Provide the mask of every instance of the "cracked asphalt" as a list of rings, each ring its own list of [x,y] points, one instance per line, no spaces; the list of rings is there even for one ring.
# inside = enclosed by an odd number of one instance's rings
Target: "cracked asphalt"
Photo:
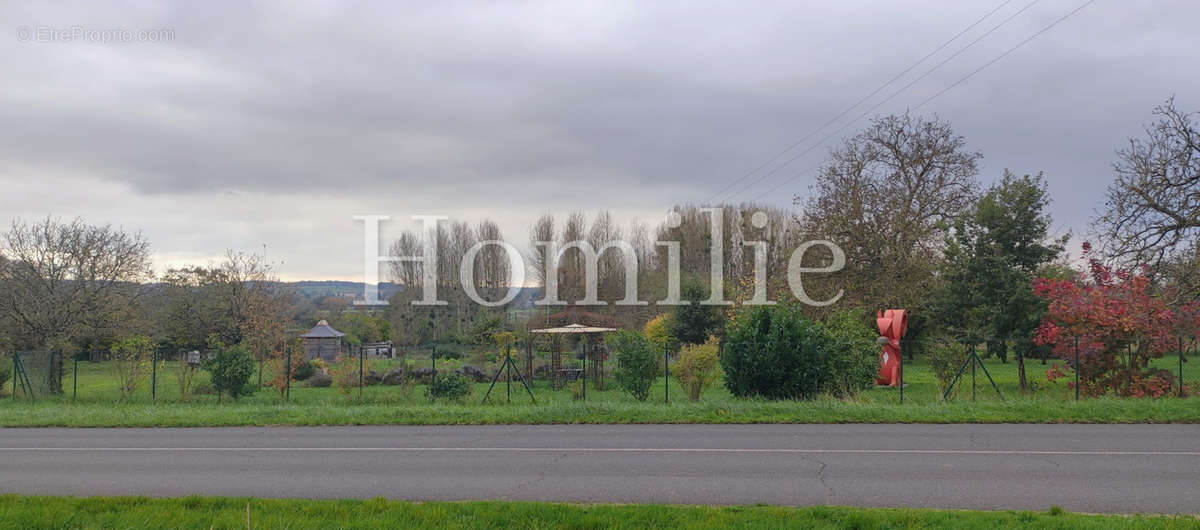
[[[625,503],[834,505],[1043,510],[1055,504],[1071,511],[1126,513],[1200,513],[1200,425],[548,425],[544,426],[409,426],[153,429],[0,429],[0,492],[30,494],[183,496],[191,494],[307,498],[381,497],[415,500],[495,499]]]

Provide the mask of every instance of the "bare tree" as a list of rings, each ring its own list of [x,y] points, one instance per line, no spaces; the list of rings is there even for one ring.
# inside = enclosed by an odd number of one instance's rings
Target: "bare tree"
[[[134,314],[130,309],[138,302],[142,292],[140,284],[152,277],[148,242],[138,233],[128,233],[118,228],[88,225],[81,219],[65,221],[53,217],[36,223],[25,223],[17,219],[2,236],[0,252],[5,258],[0,268],[0,316],[14,335],[18,344],[27,347],[60,349],[105,327],[120,325],[114,318]],[[50,392],[61,392],[61,356],[51,368]]]
[[[1153,111],[1158,120],[1146,128],[1144,138],[1130,138],[1128,147],[1118,152],[1118,160],[1113,166],[1118,178],[1108,188],[1105,210],[1097,220],[1106,255],[1128,263],[1149,263],[1157,268],[1164,259],[1179,251],[1187,252],[1195,243],[1200,232],[1200,124],[1195,120],[1200,113],[1187,114],[1176,109],[1173,97]]]
[[[530,228],[530,247],[532,260],[533,278],[540,284],[544,286],[546,282],[546,273],[549,261],[547,254],[549,249],[544,245],[538,243],[543,242],[550,242],[555,240],[556,234],[555,220],[552,214],[547,213],[538,218]]]
[[[949,123],[936,118],[929,120],[917,117],[895,115],[875,119],[870,127],[845,141],[844,145],[831,153],[829,162],[821,169],[811,195],[797,197],[795,202],[803,208],[801,223],[807,237],[829,239],[842,247],[848,260],[845,270],[829,279],[845,289],[848,297],[867,307],[908,306],[921,299],[933,280],[946,233],[947,222],[963,213],[977,195],[976,163],[983,155],[967,150],[964,139],[954,133]]]

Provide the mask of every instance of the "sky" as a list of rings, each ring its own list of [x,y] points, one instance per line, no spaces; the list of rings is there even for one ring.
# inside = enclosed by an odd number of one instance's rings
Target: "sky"
[[[836,2],[604,2],[173,2],[5,2],[0,5],[0,69],[0,223],[59,215],[141,231],[151,242],[157,268],[213,262],[229,249],[267,254],[285,279],[362,279],[363,227],[355,215],[391,215],[383,236],[418,227],[411,215],[437,214],[471,222],[491,217],[513,243],[524,244],[531,221],[546,212],[611,210],[620,220],[657,223],[675,203],[752,200],[792,209],[793,196],[806,193],[828,151],[878,115],[909,112],[948,119],[970,148],[984,153],[979,178],[987,185],[1009,168],[1020,174],[1044,171],[1051,192],[1055,232],[1088,237],[1118,150],[1153,120],[1152,109],[1174,95],[1181,110],[1200,111],[1199,2],[1096,0],[1032,40],[1012,48],[1083,4],[1083,0]],[[927,56],[923,61],[857,107],[859,100]]]

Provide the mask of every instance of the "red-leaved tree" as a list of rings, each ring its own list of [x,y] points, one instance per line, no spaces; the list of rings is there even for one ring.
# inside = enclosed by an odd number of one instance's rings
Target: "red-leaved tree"
[[[1084,256],[1088,261],[1088,272],[1070,280],[1038,278],[1033,283],[1034,292],[1048,301],[1048,308],[1035,336],[1035,343],[1052,345],[1055,355],[1069,362],[1067,368],[1075,367],[1076,338],[1078,342],[1080,392],[1088,396],[1096,396],[1111,392],[1119,396],[1158,397],[1170,393],[1174,382],[1169,371],[1149,368],[1150,361],[1176,349],[1179,336],[1193,336],[1200,321],[1200,305],[1191,303],[1175,308],[1168,307],[1162,292],[1156,290],[1142,268],[1131,270],[1115,269],[1090,256],[1090,245],[1084,243]]]

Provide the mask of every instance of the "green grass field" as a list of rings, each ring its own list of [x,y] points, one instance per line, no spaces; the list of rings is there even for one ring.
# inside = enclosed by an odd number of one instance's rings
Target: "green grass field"
[[[121,400],[114,375],[107,363],[79,362],[79,380],[74,382],[69,364],[65,395],[31,401],[8,398],[0,400],[0,426],[163,426],[567,423],[840,423],[844,422],[979,423],[1019,422],[1200,423],[1200,398],[1127,399],[1111,398],[1075,400],[1065,382],[1047,383],[1041,361],[1028,361],[1027,375],[1036,387],[1032,393],[1019,393],[1015,363],[986,359],[985,364],[999,386],[1004,398],[997,397],[980,371],[976,376],[976,402],[972,402],[970,377],[964,379],[956,396],[942,402],[932,372],[921,359],[905,365],[904,405],[899,404],[899,392],[893,388],[870,388],[849,401],[824,397],[811,401],[769,401],[733,398],[719,383],[705,393],[698,403],[688,403],[681,388],[672,380],[669,403],[664,403],[663,380],[658,378],[647,402],[638,402],[610,381],[602,392],[590,384],[586,402],[574,400],[568,390],[553,391],[545,380],[533,383],[537,404],[532,404],[518,381],[512,384],[511,403],[506,403],[504,383],[498,384],[488,405],[479,404],[488,384],[476,384],[470,397],[458,403],[430,402],[423,385],[395,386],[369,386],[344,397],[334,388],[312,388],[300,382],[293,385],[289,404],[283,404],[278,393],[267,387],[234,403],[211,395],[195,396],[191,402],[181,404],[172,365],[159,371],[156,401],[152,402],[147,382],[129,399]],[[1184,379],[1190,386],[1200,386],[1200,362],[1195,358],[1184,364]],[[1177,356],[1159,359],[1156,365],[1173,370],[1177,367]],[[462,364],[455,361],[439,361],[439,370],[450,370]],[[207,374],[199,372],[196,383],[206,383]]]
[[[912,509],[873,509],[838,507],[808,507],[740,506],[726,507],[642,505],[584,505],[524,502],[443,502],[419,503],[381,500],[284,500],[227,498],[205,498],[157,499],[138,497],[89,498],[53,497],[0,496],[0,529],[81,528],[415,528],[473,529],[478,528],[761,528],[858,529],[989,528],[1085,529],[1096,528],[1167,529],[1200,529],[1200,520],[1193,517],[1086,515],[1053,511],[1042,512],[991,512]]]

